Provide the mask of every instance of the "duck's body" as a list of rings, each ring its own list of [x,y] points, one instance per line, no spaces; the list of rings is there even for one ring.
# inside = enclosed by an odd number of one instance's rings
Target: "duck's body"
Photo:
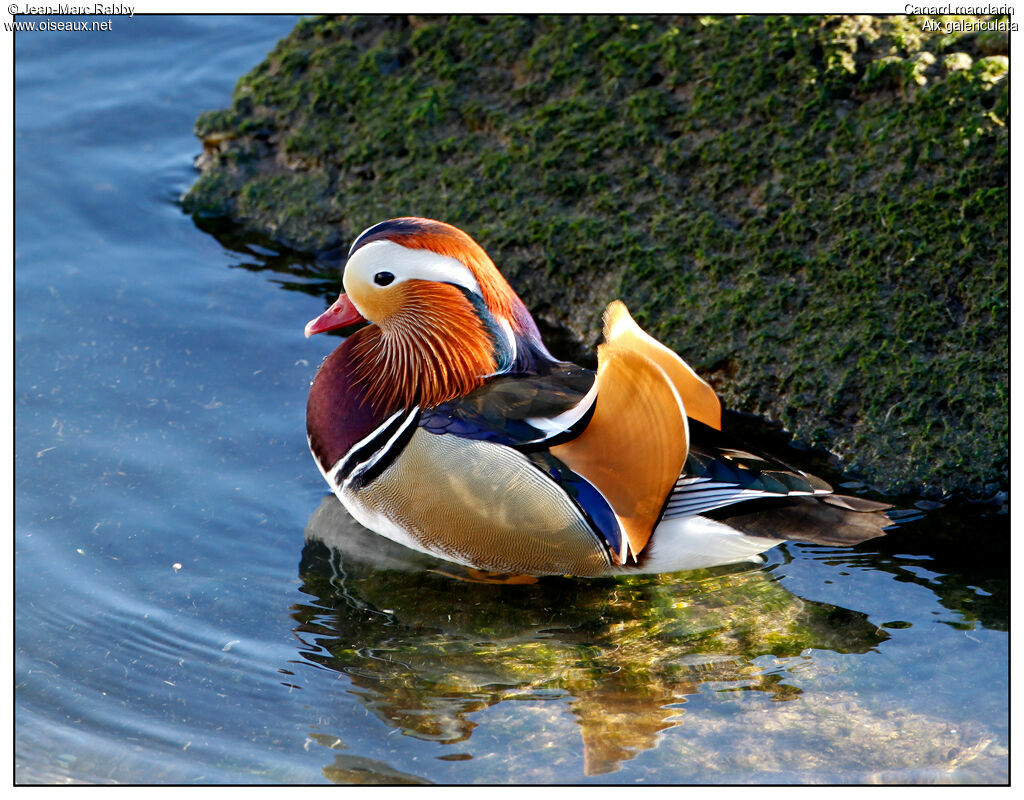
[[[477,244],[461,231],[430,219],[403,218],[369,228],[354,242],[345,271],[345,292],[330,309],[307,326],[307,335],[370,320],[324,360],[311,388],[306,414],[311,452],[332,490],[359,523],[406,546],[473,568],[503,573],[597,575],[684,570],[746,560],[788,538],[847,545],[880,534],[891,523],[882,504],[834,496],[823,480],[726,445],[719,434],[721,410],[714,392],[679,358],[638,329],[620,302],[609,307],[597,373],[554,359],[542,343],[532,317]]]

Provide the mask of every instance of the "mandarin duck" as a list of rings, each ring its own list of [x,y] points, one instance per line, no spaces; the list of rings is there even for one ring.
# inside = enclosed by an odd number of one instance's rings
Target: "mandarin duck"
[[[713,388],[673,352],[643,331],[618,300],[604,314],[604,342],[598,346],[596,372],[551,356],[528,309],[477,242],[455,226],[424,218],[397,218],[369,227],[351,244],[343,274],[344,293],[325,312],[305,325],[305,336],[360,324],[322,363],[309,389],[306,432],[313,457],[332,491],[358,523],[401,544],[472,569],[532,576],[550,574],[589,576],[677,571],[750,560],[786,539],[844,546],[878,536],[897,521],[889,505],[835,494],[824,480],[729,443],[721,431],[721,405]]]

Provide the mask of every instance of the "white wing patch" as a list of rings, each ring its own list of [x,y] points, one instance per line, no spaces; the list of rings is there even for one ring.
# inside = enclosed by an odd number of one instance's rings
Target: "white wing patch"
[[[543,441],[566,431],[579,421],[592,408],[597,396],[598,382],[595,380],[591,388],[579,402],[567,410],[555,416],[549,417],[527,417],[524,421],[545,435],[533,441]]]
[[[705,477],[689,477],[681,476],[674,486],[661,519],[698,515],[718,508],[756,498],[783,498],[791,496],[813,495],[818,493],[811,491],[792,490],[786,493],[755,489],[744,488],[736,484],[718,481]]]

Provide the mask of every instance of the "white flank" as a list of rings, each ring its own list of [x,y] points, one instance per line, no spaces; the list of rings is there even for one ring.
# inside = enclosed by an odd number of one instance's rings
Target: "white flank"
[[[665,520],[657,526],[644,552],[645,558],[641,566],[627,568],[630,573],[657,573],[702,568],[744,561],[760,561],[759,554],[779,544],[782,540],[749,536],[739,532],[722,523],[703,517],[685,517],[680,519]]]

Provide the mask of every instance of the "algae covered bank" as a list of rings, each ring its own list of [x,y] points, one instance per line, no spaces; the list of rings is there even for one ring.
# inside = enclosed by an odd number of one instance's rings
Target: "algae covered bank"
[[[616,296],[627,302],[641,324],[694,365],[732,408],[761,415],[791,430],[797,441],[835,453],[842,468],[888,491],[952,492],[981,499],[1006,487],[1008,459],[1008,48],[1004,18],[827,16],[335,17],[303,20],[256,68],[239,80],[229,108],[202,114],[195,128],[203,144],[199,179],[185,197],[185,208],[199,217],[224,217],[298,250],[315,253],[341,248],[363,229],[389,216],[422,215],[456,223],[482,243],[545,327],[582,352],[598,342],[602,307]]]

